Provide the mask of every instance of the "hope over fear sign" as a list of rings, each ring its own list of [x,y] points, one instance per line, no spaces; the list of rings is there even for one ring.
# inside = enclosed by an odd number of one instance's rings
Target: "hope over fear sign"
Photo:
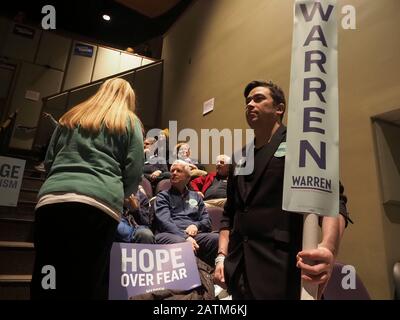
[[[169,289],[178,290],[189,290],[201,285],[199,274],[194,254],[190,242],[166,245],[144,244],[114,243],[111,252],[109,287],[109,300],[126,300],[130,297],[159,290]]]

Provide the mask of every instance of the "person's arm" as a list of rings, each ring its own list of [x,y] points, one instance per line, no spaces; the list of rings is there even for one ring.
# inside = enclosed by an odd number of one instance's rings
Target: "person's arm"
[[[141,180],[144,162],[143,136],[139,120],[135,120],[134,128],[128,129],[126,151],[126,156],[121,166],[122,168],[122,178],[125,196],[127,199],[132,193],[136,193],[137,188]]]
[[[337,217],[324,217],[322,221],[322,240],[316,249],[304,250],[300,251],[297,256],[297,267],[302,268],[302,279],[319,285],[319,292],[318,297],[321,297],[327,283],[331,276],[336,257],[338,253],[341,238],[345,228],[345,220],[343,216],[339,214]]]
[[[164,171],[166,172],[161,173],[159,177],[159,180],[168,179],[170,179],[171,175],[172,174],[168,171]]]
[[[157,226],[160,232],[165,232],[177,235],[182,237],[186,239],[187,235],[181,230],[177,226],[172,219],[171,214],[169,202],[169,196],[167,192],[161,192],[157,194],[155,202],[155,217],[157,221]]]
[[[137,194],[139,202],[138,211],[138,223],[139,225],[143,225],[149,227],[151,227],[150,214],[150,208],[149,201],[147,197],[143,192],[139,191],[138,190]]]
[[[230,231],[227,229],[223,229],[225,230],[220,230],[219,237],[218,253],[217,256],[215,263],[215,268],[214,277],[217,283],[218,284],[224,287],[225,286],[224,267],[224,261],[228,251],[229,237]]]
[[[323,217],[321,225],[322,231],[322,240],[316,249],[304,250],[298,253],[297,258],[297,266],[302,269],[302,277],[304,280],[319,284],[319,297],[321,296],[331,275],[335,260],[338,254],[341,239],[349,219],[346,205],[347,199],[343,193],[344,189],[340,183],[340,213],[335,217]]]
[[[323,237],[321,243],[318,245],[329,249],[336,259],[339,249],[341,239],[343,235],[345,228],[346,222],[344,216],[340,214],[336,217],[324,217],[322,223],[322,235]]]
[[[44,164],[46,172],[48,175],[50,168],[51,168],[55,158],[56,154],[57,154],[56,147],[59,137],[61,133],[62,127],[58,125],[54,131],[52,135],[51,139],[47,148]]]
[[[193,179],[190,183],[191,188],[192,186],[193,191],[200,192],[201,192],[205,179],[205,176],[203,176]]]
[[[214,277],[217,283],[218,283],[222,286],[225,286],[224,270],[224,263],[225,257],[229,254],[228,250],[230,231],[232,227],[233,223],[233,219],[235,211],[234,186],[234,165],[231,165],[229,171],[227,189],[227,200],[224,207],[223,215],[221,219],[221,228],[219,234],[219,241],[218,254],[215,263],[215,268]]]
[[[157,171],[152,172],[150,176],[150,180],[153,181],[157,180],[157,179],[160,175],[162,172],[159,170],[155,170]]]

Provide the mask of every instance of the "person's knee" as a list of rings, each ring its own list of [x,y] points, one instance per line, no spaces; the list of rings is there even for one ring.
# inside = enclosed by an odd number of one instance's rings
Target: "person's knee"
[[[151,244],[155,243],[155,238],[153,233],[150,229],[146,228],[139,228],[135,233],[133,240],[134,243],[144,243]]]
[[[218,247],[219,238],[219,234],[215,232],[211,232],[209,233],[208,234],[208,240],[210,243],[213,249],[215,248],[213,247]]]
[[[130,242],[132,236],[133,230],[133,229],[129,224],[124,222],[125,221],[121,221],[117,227],[117,231],[115,237],[116,237],[116,241],[120,242]]]
[[[163,232],[165,233],[160,233],[156,234],[155,239],[156,243],[159,244],[167,244],[182,243],[186,241],[183,237],[178,236],[174,234]]]

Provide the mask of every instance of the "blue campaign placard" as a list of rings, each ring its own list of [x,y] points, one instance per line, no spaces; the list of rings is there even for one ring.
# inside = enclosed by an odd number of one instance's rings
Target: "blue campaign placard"
[[[159,290],[169,289],[176,290],[189,290],[198,287],[201,283],[196,261],[191,244],[187,242],[182,243],[165,245],[151,244],[114,243],[112,247],[110,259],[109,296],[109,300],[126,300],[134,296]]]

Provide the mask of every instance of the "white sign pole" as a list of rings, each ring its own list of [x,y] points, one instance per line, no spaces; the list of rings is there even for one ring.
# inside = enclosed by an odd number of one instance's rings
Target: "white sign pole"
[[[304,214],[303,237],[303,250],[313,249],[317,248],[318,244],[318,216],[315,214]],[[301,300],[317,300],[318,294],[318,285],[312,284],[309,282],[301,280]]]

